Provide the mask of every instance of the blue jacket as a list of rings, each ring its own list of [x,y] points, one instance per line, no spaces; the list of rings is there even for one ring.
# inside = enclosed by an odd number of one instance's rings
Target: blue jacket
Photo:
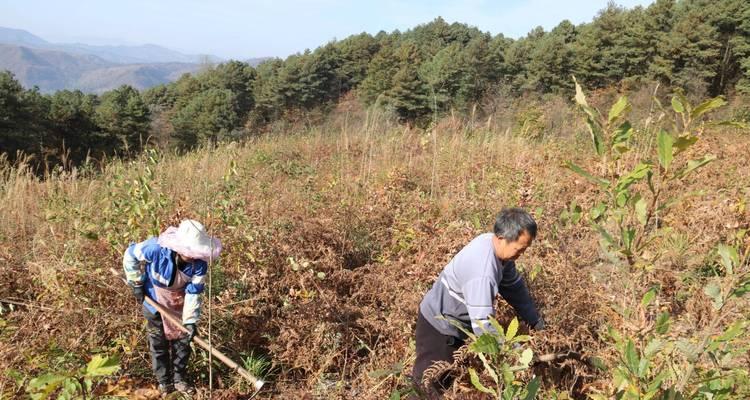
[[[173,286],[178,267],[175,263],[175,254],[171,249],[158,245],[157,238],[153,237],[139,243],[133,243],[128,247],[123,256],[123,266],[129,285],[144,285],[149,297],[156,299],[154,287],[168,288]],[[182,324],[196,323],[200,317],[201,305],[200,294],[204,289],[204,283],[207,271],[207,263],[202,260],[196,260],[180,269],[191,281],[182,289],[186,292],[182,315]],[[157,313],[151,305],[144,303],[145,307],[152,313]],[[146,266],[142,272],[141,265]]]

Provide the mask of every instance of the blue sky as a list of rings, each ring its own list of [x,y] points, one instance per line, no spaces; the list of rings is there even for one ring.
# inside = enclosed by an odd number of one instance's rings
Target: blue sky
[[[352,34],[367,32],[374,34],[380,31],[405,30],[440,16],[449,22],[463,22],[494,34],[502,33],[515,39],[539,25],[549,30],[565,18],[575,23],[588,22],[607,4],[607,0],[433,0],[392,0],[370,1],[318,0],[124,0],[0,0],[0,26],[27,30],[51,42],[79,42],[91,44],[156,44],[192,54],[212,54],[225,58],[245,59],[251,57],[274,56],[283,57],[308,48],[312,49],[333,39],[342,39]],[[651,0],[616,0],[617,4],[628,7],[651,4]]]

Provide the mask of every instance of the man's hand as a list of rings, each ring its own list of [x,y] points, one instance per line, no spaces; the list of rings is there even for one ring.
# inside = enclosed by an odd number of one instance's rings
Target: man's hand
[[[544,330],[545,326],[545,323],[543,319],[541,317],[534,325],[532,328],[536,331],[539,331]]]
[[[132,288],[133,294],[139,304],[142,304],[145,300],[145,290],[143,285],[133,285]]]
[[[184,326],[188,331],[188,340],[191,341],[193,340],[197,333],[197,328],[195,324],[193,323],[187,323],[189,324],[184,324]]]

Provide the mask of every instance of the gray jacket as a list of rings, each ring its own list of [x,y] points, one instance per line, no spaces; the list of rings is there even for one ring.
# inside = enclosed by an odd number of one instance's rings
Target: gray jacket
[[[533,327],[539,320],[540,316],[522,278],[518,273],[514,261],[501,261],[495,255],[492,240],[494,233],[485,233],[475,238],[467,245],[447,264],[432,287],[427,293],[420,304],[420,311],[429,323],[443,334],[463,338],[467,336],[447,320],[452,320],[478,335],[483,334],[482,325],[486,330],[494,331],[487,318],[494,315],[494,305],[495,297],[498,293],[513,306],[519,316]]]

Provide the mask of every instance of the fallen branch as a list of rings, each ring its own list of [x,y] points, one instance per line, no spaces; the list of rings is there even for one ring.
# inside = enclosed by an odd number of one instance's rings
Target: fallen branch
[[[21,306],[32,308],[38,308],[44,310],[50,311],[54,311],[54,309],[44,306],[16,301],[5,299],[0,299],[0,303],[4,303],[9,304]]]

